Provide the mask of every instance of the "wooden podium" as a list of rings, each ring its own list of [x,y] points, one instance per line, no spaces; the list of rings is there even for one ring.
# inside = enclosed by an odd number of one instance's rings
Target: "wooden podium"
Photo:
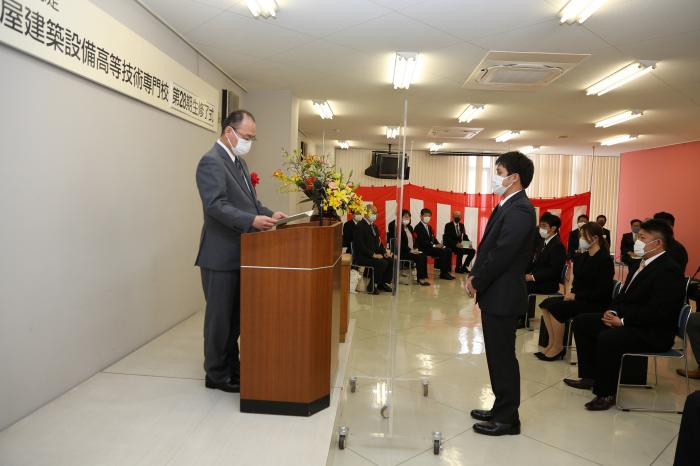
[[[341,223],[323,225],[305,223],[278,228],[272,231],[244,234],[241,238],[241,335],[240,340],[241,372],[240,412],[309,416],[329,406],[331,389],[337,368],[340,318]]]

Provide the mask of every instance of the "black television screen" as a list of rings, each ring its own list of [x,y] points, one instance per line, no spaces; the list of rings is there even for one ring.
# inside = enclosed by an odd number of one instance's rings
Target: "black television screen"
[[[375,151],[372,153],[371,166],[365,170],[365,174],[376,178],[391,179],[397,179],[399,174],[399,155],[397,152]],[[409,174],[408,159],[404,154],[404,179],[408,180]]]

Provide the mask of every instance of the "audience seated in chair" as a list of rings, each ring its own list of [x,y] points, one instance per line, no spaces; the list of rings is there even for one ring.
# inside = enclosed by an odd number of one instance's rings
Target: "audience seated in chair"
[[[628,266],[628,273],[631,274],[635,273],[641,261],[641,258],[636,256],[634,252],[634,243],[636,242],[642,221],[638,219],[634,219],[630,221],[631,228],[631,232],[623,234],[620,246],[620,260]]]
[[[603,232],[603,236],[608,244],[608,248],[610,248],[611,242],[611,231],[605,228],[604,227],[607,222],[607,218],[606,216],[601,214],[602,215],[598,215],[596,219],[596,223],[601,227]]]
[[[603,236],[603,231],[598,223],[590,222],[580,228],[579,248],[583,253],[578,255],[573,264],[573,282],[571,290],[562,298],[548,298],[540,304],[544,323],[549,336],[549,343],[543,352],[535,353],[535,356],[544,361],[553,361],[564,357],[566,350],[563,346],[565,323],[579,314],[588,313],[601,313],[609,308],[611,301],[614,282],[614,263],[609,253],[608,245]]]
[[[441,271],[440,276],[441,279],[454,280],[454,277],[450,274],[452,253],[450,248],[446,247],[437,240],[435,236],[432,228],[429,224],[432,213],[430,209],[425,208],[421,210],[421,221],[413,228],[416,235],[416,245],[417,249],[427,256],[434,257]]]
[[[589,217],[584,214],[578,216],[577,221],[577,227],[570,232],[568,240],[567,255],[568,260],[572,261],[578,253],[579,241],[579,229],[585,224],[589,222]]]
[[[389,292],[393,291],[389,285],[392,281],[393,271],[393,258],[391,252],[386,250],[381,241],[378,229],[374,222],[377,216],[377,208],[370,204],[367,208],[367,215],[357,225],[354,231],[353,250],[353,259],[355,264],[362,266],[370,266],[374,268],[374,278],[378,283],[371,283],[367,290],[374,294],[378,294],[379,290]]]
[[[526,277],[528,293],[549,294],[558,292],[566,259],[566,252],[558,234],[561,221],[559,217],[548,212],[541,215],[539,226],[539,236],[543,240],[538,249],[528,270]]]
[[[682,274],[685,274],[685,270],[688,262],[688,254],[686,248],[678,241],[674,237],[667,250],[670,256],[680,265]],[[654,215],[654,219],[667,222],[673,230],[675,227],[675,218],[671,213],[665,212],[659,212]]]
[[[637,272],[628,276],[619,296],[615,299],[609,311],[579,314],[573,321],[578,357],[579,380],[564,379],[565,384],[575,388],[584,389],[592,388],[595,398],[584,406],[589,410],[596,411],[606,410],[615,405],[615,396],[622,355],[626,353],[647,352],[666,352],[672,347],[676,336],[678,318],[685,296],[684,279],[680,267],[666,250],[673,241],[673,231],[668,223],[658,220],[648,220],[642,224],[634,250],[644,258]]]
[[[427,280],[428,276],[427,271],[427,256],[417,249],[414,230],[411,224],[411,213],[407,210],[402,210],[402,220],[400,244],[400,254],[401,260],[410,260],[415,264],[417,275],[417,283],[423,286],[431,286]],[[396,249],[396,229],[395,227],[396,221],[391,221],[388,227],[388,238],[394,239],[394,249]]]
[[[446,224],[444,228],[443,239],[443,243],[446,247],[450,248],[456,257],[456,263],[455,272],[464,274],[469,273],[468,267],[475,255],[475,250],[470,246],[466,248],[463,244],[464,241],[470,241],[466,233],[464,224],[461,221],[461,212],[455,211],[453,215],[453,221]]]

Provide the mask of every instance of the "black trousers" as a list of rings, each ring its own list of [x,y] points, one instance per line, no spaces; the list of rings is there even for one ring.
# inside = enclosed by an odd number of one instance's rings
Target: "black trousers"
[[[417,279],[425,279],[428,277],[427,270],[427,256],[421,253],[415,254],[408,252],[406,254],[402,253],[402,260],[412,260],[416,267],[417,275]]]
[[[603,324],[601,320],[603,312],[580,314],[573,321],[578,358],[578,367],[579,377],[596,380],[593,393],[598,396],[610,396],[615,394],[622,357],[623,353],[649,352],[659,352],[668,350],[669,348],[650,343],[644,336],[640,329],[632,327],[624,327],[610,328]]]
[[[675,455],[674,466],[696,466],[700,458],[700,444],[697,439],[700,439],[700,391],[696,391],[688,396],[686,400],[681,422]]]
[[[201,272],[202,282],[206,304],[204,327],[204,367],[207,377],[216,382],[227,382],[232,379],[236,380],[240,378],[240,369],[238,339],[240,335],[240,270],[230,271],[215,271],[203,268]]]
[[[451,270],[452,254],[452,250],[447,247],[439,248],[433,247],[427,250],[422,251],[425,255],[433,257],[436,261],[436,265],[440,268],[441,274],[449,273]]]
[[[518,409],[520,402],[520,378],[519,365],[515,351],[516,331],[519,316],[499,316],[487,313],[482,310],[481,315],[487,361],[492,389],[496,398],[492,408],[493,420],[502,423],[514,423],[519,421]]]
[[[389,258],[382,258],[382,259],[358,257],[356,260],[357,265],[364,266],[374,267],[375,279],[379,284],[391,284],[393,273],[393,259]],[[374,288],[374,284],[371,280],[371,273],[370,275],[370,283],[369,288],[373,290]]]
[[[455,248],[452,250],[456,257],[456,270],[463,269],[467,269],[473,258],[475,254],[475,250],[471,248]],[[463,259],[466,255],[466,260],[463,261]]]

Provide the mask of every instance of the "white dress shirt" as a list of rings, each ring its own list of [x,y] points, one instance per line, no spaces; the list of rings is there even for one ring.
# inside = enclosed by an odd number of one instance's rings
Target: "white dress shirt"
[[[512,197],[516,194],[523,190],[522,189],[513,193],[512,193],[503,199],[499,202],[499,206],[501,207]]]

